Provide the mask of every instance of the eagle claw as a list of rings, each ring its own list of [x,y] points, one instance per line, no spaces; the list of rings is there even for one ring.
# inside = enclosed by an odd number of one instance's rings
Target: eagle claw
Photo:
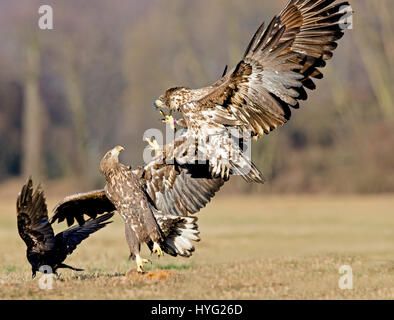
[[[148,263],[152,264],[152,262],[150,260],[142,258],[141,257],[140,255],[136,255],[137,272],[140,273],[144,273],[143,265]]]
[[[217,160],[215,167],[212,168],[212,173],[214,177],[220,177],[223,179],[228,180],[231,172],[230,171],[232,168],[228,160],[223,159],[225,160],[219,161],[221,160]]]
[[[174,119],[171,112],[169,113],[171,114],[165,114],[161,109],[160,111],[161,115],[165,118],[163,119],[162,120],[163,123],[167,123],[169,124],[171,129],[174,130],[175,130],[175,127],[176,119]]]
[[[164,254],[159,244],[155,242],[153,247],[152,252],[153,253],[158,255],[158,257],[163,256]]]
[[[155,155],[157,156],[160,155],[161,152],[160,147],[156,139],[153,138],[152,140],[148,138],[145,139],[147,143],[148,143],[150,147],[149,148],[150,150],[155,151]]]

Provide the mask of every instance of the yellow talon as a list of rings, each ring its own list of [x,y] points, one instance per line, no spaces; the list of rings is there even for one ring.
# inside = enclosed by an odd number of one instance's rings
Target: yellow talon
[[[151,262],[150,260],[141,258],[141,256],[137,254],[136,257],[137,271],[140,273],[144,273],[143,265],[148,263],[152,263]]]
[[[171,129],[174,130],[175,130],[175,120],[172,115],[172,112],[169,113],[171,114],[165,114],[161,109],[160,112],[164,118],[163,120],[162,118],[162,122],[164,123],[168,123],[169,124]]]
[[[155,242],[152,250],[152,253],[156,253],[158,256],[159,257],[163,255],[164,255],[164,254],[159,244]]]
[[[153,140],[152,140],[148,138],[145,139],[150,146],[150,148],[148,149],[155,151],[155,155],[158,156],[161,152],[160,147],[157,141],[153,137]]]

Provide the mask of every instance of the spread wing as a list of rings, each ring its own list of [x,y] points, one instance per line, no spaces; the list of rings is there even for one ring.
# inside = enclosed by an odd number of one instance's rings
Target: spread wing
[[[133,172],[139,177],[140,185],[149,197],[153,205],[164,214],[179,215],[183,216],[197,212],[207,204],[224,183],[226,179],[220,178],[212,178],[210,171],[209,164],[186,164],[180,165],[174,160],[190,148],[187,137],[181,136],[172,143],[163,147],[162,154],[144,167],[139,168]],[[68,196],[54,208],[53,215],[51,219],[51,224],[56,221],[61,222],[66,219],[69,227],[76,219],[81,226],[85,223],[84,214],[94,218],[99,214],[116,210],[114,204],[107,198],[105,189]],[[175,163],[169,163],[170,160]]]
[[[99,230],[104,227],[113,221],[108,222],[108,220],[115,214],[111,213],[106,214],[101,216],[97,218],[88,220],[81,226],[75,226],[64,231],[56,235],[56,239],[58,243],[62,243],[66,250],[67,254],[71,254],[81,242],[85,239],[89,237],[89,235]]]
[[[147,165],[136,170],[135,173],[140,177],[146,192],[152,200],[158,210],[167,215],[178,215],[183,216],[195,213],[206,206],[215,194],[226,181],[221,178],[211,178],[208,164],[190,164],[178,165],[177,163],[169,164],[151,162]]]
[[[41,252],[50,251],[54,248],[55,244],[54,232],[48,220],[48,216],[46,203],[43,191],[40,186],[33,192],[33,185],[30,177],[28,181],[23,187],[17,198],[17,221],[18,231],[20,236],[26,244],[29,249],[34,252]]]
[[[68,226],[72,225],[76,219],[81,226],[85,223],[84,214],[85,214],[94,219],[100,214],[107,212],[111,212],[116,210],[115,206],[112,203],[106,196],[104,189],[84,193],[80,193],[68,196],[59,203],[56,206],[53,211],[53,215],[51,219],[51,224],[56,221],[61,222],[66,219]]]
[[[225,182],[223,178],[210,178],[209,168],[207,164],[202,165],[196,164],[191,165],[163,164],[153,162],[134,171],[140,179],[140,183],[156,208],[164,214],[173,214],[182,216],[197,212],[206,205]],[[72,195],[67,197],[54,208],[53,215],[50,223],[66,221],[68,226],[73,225],[76,219],[81,226],[85,223],[84,214],[94,218],[105,212],[111,212],[117,209],[107,197],[104,189]]]
[[[291,0],[279,16],[274,17],[266,29],[263,23],[253,37],[246,50],[243,58],[236,67],[214,84],[203,91],[207,93],[194,103],[196,107],[211,110],[216,122],[227,125],[237,125],[244,129],[250,129],[253,135],[260,137],[264,133],[268,133],[289,120],[291,115],[290,107],[298,109],[298,101],[307,99],[305,88],[315,89],[314,79],[322,78],[322,73],[317,69],[325,66],[325,61],[332,57],[332,52],[337,46],[336,41],[342,38],[345,26],[342,22],[351,13],[347,2],[337,3],[333,0]]]

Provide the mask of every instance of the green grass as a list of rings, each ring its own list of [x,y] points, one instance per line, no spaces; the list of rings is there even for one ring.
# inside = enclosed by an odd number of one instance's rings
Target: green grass
[[[158,269],[163,270],[187,270],[193,268],[192,264],[181,264],[177,265],[173,263],[169,263],[164,265],[160,265],[159,264]],[[153,270],[155,269],[151,267],[150,269]]]
[[[202,241],[196,244],[196,250],[191,258],[175,258],[168,256],[157,259],[144,247],[143,256],[153,261],[148,270],[168,270],[172,276],[165,280],[126,277],[126,272],[135,266],[134,262],[128,260],[128,248],[124,236],[124,224],[119,216],[114,217],[115,222],[87,239],[65,262],[70,265],[85,269],[84,273],[60,269],[61,277],[55,280],[53,290],[40,290],[38,286],[40,274],[32,281],[30,267],[25,256],[25,245],[17,234],[15,218],[14,201],[0,201],[0,299],[233,299],[394,299],[394,196],[351,196],[345,197],[323,196],[255,196],[247,197],[219,196],[198,215]],[[339,290],[338,285],[339,276],[338,268],[346,263],[353,268],[353,290]],[[49,199],[49,208],[53,206],[57,199]],[[56,230],[60,232],[65,225],[55,225]]]

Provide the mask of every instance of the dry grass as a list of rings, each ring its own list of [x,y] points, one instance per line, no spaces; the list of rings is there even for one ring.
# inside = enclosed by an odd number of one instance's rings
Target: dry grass
[[[394,260],[393,256],[394,234],[394,196],[359,196],[343,197],[313,196],[227,197],[218,197],[198,215],[202,239],[191,259],[166,257],[159,259],[152,257],[152,270],[164,270],[151,276],[139,277],[125,273],[135,264],[127,260],[128,248],[124,239],[124,228],[120,217],[116,216],[114,223],[85,241],[66,262],[71,265],[86,269],[80,273],[62,269],[60,279],[55,281],[53,290],[43,291],[39,289],[37,279],[31,281],[30,268],[26,260],[24,244],[17,234],[15,220],[14,201],[1,201],[0,208],[0,298],[7,299],[231,299],[394,299]],[[352,265],[354,290],[338,290],[339,267],[344,264]],[[50,208],[56,201],[50,199]],[[58,231],[64,226],[55,226]],[[145,257],[150,254],[144,250]]]

